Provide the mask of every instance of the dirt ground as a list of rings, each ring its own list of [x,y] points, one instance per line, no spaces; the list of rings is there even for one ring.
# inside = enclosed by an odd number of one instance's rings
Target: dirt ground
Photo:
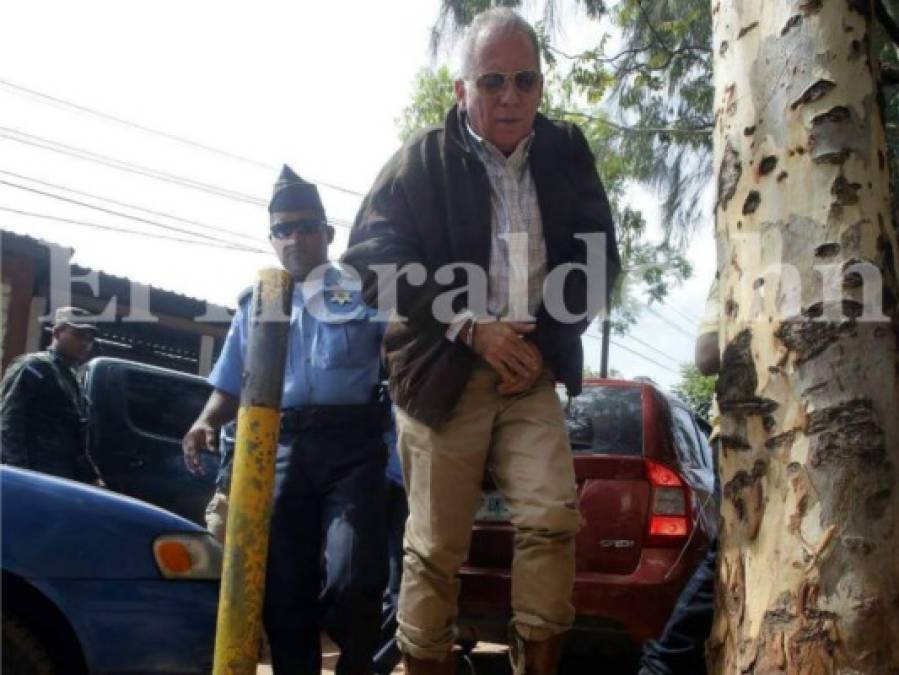
[[[509,672],[507,651],[505,645],[486,644],[479,644],[475,652],[474,658],[477,675],[505,675]],[[339,651],[337,647],[323,634],[322,639],[322,646],[323,664],[322,675],[333,675]],[[260,664],[257,669],[257,675],[272,675],[271,667],[267,664]],[[405,673],[401,665],[393,671],[394,675]]]
[[[561,665],[560,674],[566,675],[635,675],[637,668],[635,655],[623,654],[617,657],[603,657],[593,656],[574,658],[566,658]],[[511,675],[507,647],[499,644],[479,643],[472,656],[473,671],[463,667],[458,670],[459,675]],[[323,665],[322,675],[333,675],[339,649],[323,634],[322,641]],[[257,675],[273,675],[270,665],[262,664],[257,668]],[[405,673],[401,665],[393,671],[393,675]]]

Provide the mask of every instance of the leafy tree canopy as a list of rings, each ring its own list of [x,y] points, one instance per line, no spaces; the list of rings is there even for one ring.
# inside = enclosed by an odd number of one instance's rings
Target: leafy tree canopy
[[[696,414],[703,418],[708,419],[711,405],[713,398],[717,376],[703,376],[693,364],[683,364],[681,368],[681,381],[672,389],[673,393],[693,409]]]

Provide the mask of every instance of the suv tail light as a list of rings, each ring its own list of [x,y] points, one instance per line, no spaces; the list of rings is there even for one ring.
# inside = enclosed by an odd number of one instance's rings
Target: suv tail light
[[[647,477],[652,487],[648,546],[669,546],[680,545],[690,533],[690,494],[687,486],[676,472],[665,465],[647,459],[644,460]]]

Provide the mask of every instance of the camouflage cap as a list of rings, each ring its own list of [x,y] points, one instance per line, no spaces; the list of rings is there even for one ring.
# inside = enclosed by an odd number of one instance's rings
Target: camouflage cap
[[[54,320],[54,328],[66,326],[81,330],[90,330],[96,332],[98,327],[93,323],[85,323],[84,321],[94,318],[91,313],[83,309],[69,306],[70,307],[61,307],[56,310]]]

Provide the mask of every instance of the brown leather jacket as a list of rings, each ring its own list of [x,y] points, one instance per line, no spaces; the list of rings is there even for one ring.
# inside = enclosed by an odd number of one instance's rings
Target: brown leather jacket
[[[450,263],[472,263],[488,271],[491,240],[490,188],[486,170],[471,148],[463,114],[455,106],[448,114],[443,128],[430,129],[410,139],[386,164],[360,207],[343,260],[362,274],[366,303],[377,305],[378,279],[372,265],[421,263],[429,273],[425,284],[413,285],[401,275],[396,280],[397,312],[408,320],[389,324],[384,340],[384,351],[389,371],[392,400],[407,413],[430,426],[438,426],[451,413],[469,377],[475,356],[465,347],[446,340],[446,325],[433,317],[430,306],[437,295],[468,285],[466,277],[460,270],[451,284],[436,283],[433,272]],[[605,233],[607,294],[616,280],[620,266],[611,211],[588,144],[578,126],[537,116],[529,161],[537,191],[547,251],[547,272],[564,263],[586,263],[586,246],[575,234]],[[590,321],[567,324],[558,322],[542,306],[537,315],[537,328],[530,337],[540,349],[545,361],[573,396],[580,392],[583,355],[580,338]],[[587,310],[586,276],[574,271],[568,275],[564,288],[565,305],[573,315]],[[463,292],[454,304],[459,310],[467,306]],[[383,292],[386,276],[379,281]]]

